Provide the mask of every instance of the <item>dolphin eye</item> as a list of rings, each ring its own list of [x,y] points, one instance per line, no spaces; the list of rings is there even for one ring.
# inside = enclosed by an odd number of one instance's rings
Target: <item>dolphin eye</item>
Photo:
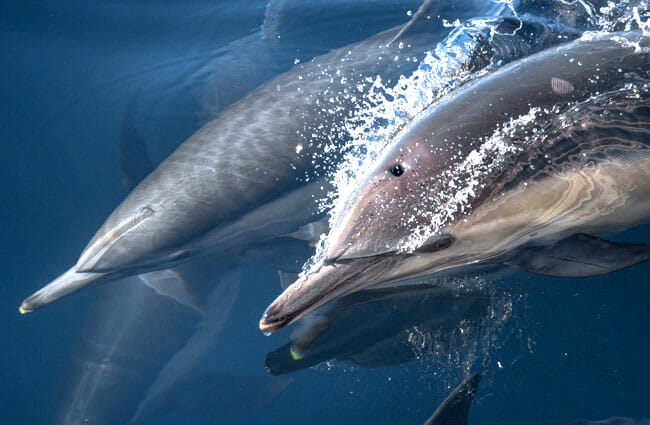
[[[405,171],[402,165],[401,164],[397,164],[392,167],[389,170],[394,176],[399,177],[404,174],[404,170]]]

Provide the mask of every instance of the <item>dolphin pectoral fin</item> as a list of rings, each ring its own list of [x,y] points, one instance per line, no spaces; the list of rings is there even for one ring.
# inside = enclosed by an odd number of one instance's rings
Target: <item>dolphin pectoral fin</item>
[[[467,425],[468,415],[471,404],[477,391],[481,376],[480,374],[474,374],[465,378],[439,406],[433,414],[423,425]]]
[[[18,311],[22,314],[29,313],[51,303],[84,287],[91,283],[99,281],[107,275],[103,273],[91,273],[79,272],[73,267],[58,277],[50,283],[33,294],[23,301]]]
[[[157,294],[171,298],[180,304],[188,307],[203,315],[204,311],[203,307],[198,303],[195,296],[188,288],[181,274],[171,269],[155,271],[138,275],[139,279],[156,292]]]
[[[609,273],[646,261],[650,259],[650,244],[619,243],[584,234],[579,234],[559,241],[552,245],[543,247],[524,247],[507,256],[509,257],[502,263],[536,274],[559,277],[584,277],[595,276]]]
[[[454,238],[450,235],[446,234],[439,234],[441,235],[436,235],[430,238],[416,249],[415,252],[420,253],[429,253],[439,251],[447,248],[454,242]]]

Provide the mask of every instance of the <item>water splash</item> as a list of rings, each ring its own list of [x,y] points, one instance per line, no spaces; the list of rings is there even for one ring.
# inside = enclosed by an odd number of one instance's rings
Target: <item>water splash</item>
[[[420,212],[428,221],[427,226],[418,226],[400,245],[401,252],[412,252],[424,243],[447,224],[458,217],[469,213],[469,206],[482,188],[490,183],[485,179],[494,173],[495,168],[504,168],[523,151],[531,137],[524,137],[521,143],[512,143],[513,136],[519,129],[527,127],[538,119],[541,108],[531,108],[528,113],[517,118],[513,118],[485,140],[478,148],[468,154],[464,160],[442,173],[441,178],[452,191],[439,191],[426,201],[426,210]]]

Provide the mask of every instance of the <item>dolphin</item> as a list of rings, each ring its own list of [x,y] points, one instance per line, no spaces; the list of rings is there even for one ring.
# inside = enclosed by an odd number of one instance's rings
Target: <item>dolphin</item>
[[[320,151],[331,143],[340,147],[345,140],[345,132],[337,125],[351,115],[370,86],[367,79],[378,77],[385,81],[397,81],[398,75],[407,74],[417,68],[418,59],[434,46],[443,30],[440,24],[421,14],[405,26],[387,30],[362,42],[339,49],[298,66],[264,84],[233,105],[194,134],[142,181],[113,212],[84,249],[75,265],[46,286],[24,300],[19,309],[20,313],[28,313],[93,283],[105,282],[131,275],[170,268],[201,255],[237,255],[252,244],[263,243],[296,231],[304,224],[317,220],[320,212],[313,199],[325,196],[330,188],[319,173],[327,164]],[[525,47],[519,50],[496,51],[492,60],[509,60],[545,44],[521,44]],[[534,22],[526,35],[541,33],[547,43],[557,42],[556,31]]]
[[[199,264],[184,264],[169,273],[157,272],[125,278],[101,287],[95,302],[89,309],[78,347],[72,351],[69,371],[59,389],[52,422],[59,424],[109,424],[124,423],[140,408],[139,417],[157,413],[162,405],[168,407],[171,399],[179,403],[178,388],[198,380],[187,375],[199,369],[189,354],[206,348],[206,342],[212,340],[218,324],[231,292],[218,289],[210,296],[211,291],[221,274],[230,275],[227,271],[233,264],[210,260]],[[128,102],[119,130],[118,156],[123,185],[128,193],[152,171],[158,151],[168,142],[157,137],[155,146],[147,146],[148,132],[142,123],[161,124],[161,116],[175,115],[173,120],[162,120],[162,132],[171,142],[180,131],[179,126],[192,126],[198,116],[214,118],[227,106],[240,99],[256,86],[289,68],[297,54],[295,41],[288,46],[286,41],[298,39],[292,32],[300,32],[301,37],[318,38],[308,51],[302,46],[299,57],[324,53],[344,43],[316,33],[314,19],[323,19],[322,11],[310,15],[303,5],[272,2],[267,5],[266,23],[273,21],[273,29],[263,25],[260,31],[218,48],[212,61],[204,69],[184,60],[177,68],[165,70],[165,76],[174,81],[183,80],[182,89],[166,80],[164,85],[178,90],[157,90],[155,85],[160,82],[159,70],[143,72],[149,82],[134,94]],[[273,258],[260,258],[269,244],[255,246],[257,252],[246,251],[245,258],[264,263],[272,260],[274,268],[300,267],[312,252],[301,252],[298,239],[282,239],[282,263]],[[401,18],[386,16],[362,32],[347,36],[350,42],[375,34],[374,26],[386,27]],[[343,10],[333,10],[328,17],[349,23],[351,19],[367,19],[360,16],[347,16]],[[174,95],[178,92],[202,102],[193,109]],[[204,377],[205,387],[220,384],[219,376]],[[173,287],[178,281],[192,288],[192,297],[180,287]],[[178,102],[183,103],[183,117],[178,117]],[[215,392],[204,391],[206,404]],[[172,294],[160,290],[163,286],[175,290]],[[299,14],[300,25],[295,22],[297,11],[304,11]],[[161,293],[174,296],[161,298]],[[209,298],[217,298],[214,305]]]
[[[650,259],[650,246],[643,244],[619,244],[600,239],[598,235],[616,232],[650,220],[650,93],[650,38],[637,30],[623,33],[590,33],[575,41],[533,55],[507,65],[452,92],[426,110],[397,134],[369,172],[361,176],[352,193],[342,201],[318,262],[268,306],[258,325],[265,332],[275,331],[336,297],[364,288],[414,276],[484,264],[509,264],[534,273],[575,277],[607,273]]]

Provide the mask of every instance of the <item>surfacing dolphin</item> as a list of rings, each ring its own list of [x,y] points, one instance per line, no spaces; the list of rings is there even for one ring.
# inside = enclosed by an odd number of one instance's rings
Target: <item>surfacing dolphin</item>
[[[534,55],[508,65],[454,92],[432,106],[400,132],[347,199],[326,241],[322,260],[307,274],[288,288],[267,308],[260,321],[260,329],[266,332],[277,330],[332,299],[360,289],[409,277],[480,264],[506,263],[537,273],[559,276],[590,276],[609,272],[650,259],[650,246],[618,244],[600,239],[595,235],[615,232],[650,220],[650,37],[636,32],[591,34],[579,40]]]
[[[19,309],[21,313],[30,312],[93,283],[106,282],[126,276],[173,267],[191,258],[203,255],[238,255],[252,244],[261,244],[297,230],[303,225],[317,219],[319,211],[313,200],[324,195],[329,187],[317,175],[320,150],[332,142],[342,144],[346,134],[336,125],[350,115],[369,86],[367,77],[396,82],[399,75],[407,74],[417,67],[416,57],[421,57],[441,38],[441,24],[423,17],[400,27],[385,31],[362,42],[339,49],[315,59],[273,79],[230,107],[215,120],[205,125],[141,182],[115,210],[88,244],[73,267],[24,301]],[[512,55],[522,55],[547,43],[557,43],[557,33],[539,24],[531,24],[524,35],[539,34],[543,42],[532,45],[521,43],[522,49],[495,51],[492,60],[513,60]]]

